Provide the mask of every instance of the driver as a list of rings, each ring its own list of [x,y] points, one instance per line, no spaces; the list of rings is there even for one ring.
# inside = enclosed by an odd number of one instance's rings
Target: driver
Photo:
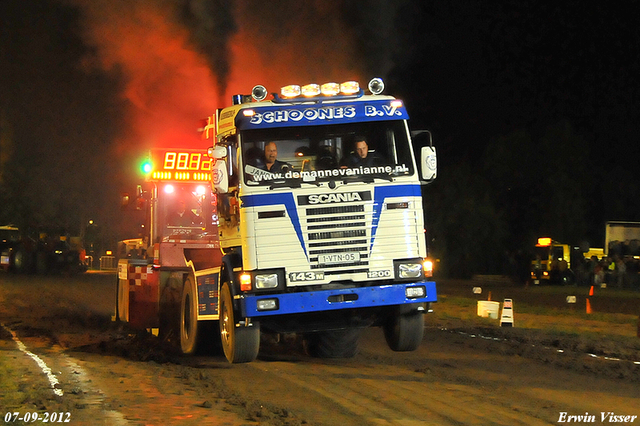
[[[193,213],[190,209],[186,209],[186,204],[184,200],[179,200],[174,211],[168,216],[167,221],[168,225],[173,226],[180,226],[184,227],[197,226],[202,226],[202,219],[197,214]]]
[[[265,156],[265,164],[263,169],[272,173],[282,173],[288,171],[292,166],[291,164],[277,160],[277,146],[275,142],[271,141],[266,143],[264,150]]]

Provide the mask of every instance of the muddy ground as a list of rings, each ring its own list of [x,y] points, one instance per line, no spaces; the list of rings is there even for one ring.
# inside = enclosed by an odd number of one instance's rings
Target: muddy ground
[[[185,424],[268,425],[453,424],[556,424],[562,412],[578,414],[616,411],[621,414],[640,415],[640,339],[637,335],[640,298],[637,294],[600,290],[590,297],[586,288],[549,289],[530,288],[501,281],[439,281],[439,302],[428,316],[424,342],[415,353],[394,353],[387,349],[380,329],[367,329],[362,338],[360,352],[350,360],[320,360],[306,356],[298,336],[264,336],[258,361],[246,365],[229,365],[214,344],[207,348],[209,353],[191,357],[180,356],[171,343],[112,321],[115,276],[88,274],[74,278],[2,275],[0,282],[0,417],[10,412],[69,413],[72,424]],[[477,317],[476,300],[513,298],[515,327],[500,327],[499,320]],[[33,358],[18,349],[17,339],[50,368],[63,395],[58,397]],[[576,295],[576,304],[567,304],[566,295]],[[473,294],[472,287],[482,287],[482,294]],[[592,312],[586,313],[587,298]]]

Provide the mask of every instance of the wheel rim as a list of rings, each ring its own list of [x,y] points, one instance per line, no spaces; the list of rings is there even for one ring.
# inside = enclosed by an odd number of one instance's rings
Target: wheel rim
[[[231,336],[230,335],[230,321],[231,321],[226,303],[223,302],[223,312],[222,324],[221,337],[226,347],[228,347]]]

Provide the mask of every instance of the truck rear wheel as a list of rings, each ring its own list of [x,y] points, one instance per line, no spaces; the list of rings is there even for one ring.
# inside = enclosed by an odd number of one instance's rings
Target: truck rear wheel
[[[168,340],[173,342],[177,342],[177,337],[180,332],[180,317],[181,311],[180,307],[181,301],[181,280],[174,278],[170,278],[164,287],[160,296],[159,309],[159,337],[164,340]]]
[[[191,278],[187,278],[184,284],[182,293],[180,315],[180,343],[182,354],[192,354],[197,350],[198,330],[198,325],[197,314],[198,310],[196,289]]]
[[[395,309],[394,315],[392,315],[384,326],[384,333],[388,346],[394,351],[412,351],[418,348],[423,338],[424,332],[424,315],[412,305],[402,305]]]
[[[230,363],[241,363],[254,361],[257,357],[259,351],[260,337],[260,328],[259,323],[254,322],[252,326],[242,326],[236,327],[236,320],[232,302],[233,300],[228,282],[224,282],[220,292],[220,318],[219,322],[222,345],[225,356]]]
[[[341,330],[333,330],[321,331],[307,334],[304,341],[306,351],[311,357],[326,358],[350,358],[355,356],[358,350],[358,344],[362,329],[357,328],[349,328]]]
[[[116,287],[116,307],[115,311],[116,321],[128,322],[128,290],[124,284],[123,286],[123,281],[118,276]]]

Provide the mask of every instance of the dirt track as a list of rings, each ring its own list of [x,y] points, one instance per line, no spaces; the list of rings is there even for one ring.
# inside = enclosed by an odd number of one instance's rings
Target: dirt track
[[[113,278],[91,274],[73,279],[1,276],[0,283],[0,342],[0,407],[10,412],[70,412],[71,424],[196,424],[237,425],[260,424],[282,425],[445,424],[557,424],[562,415],[594,415],[600,424],[601,412],[640,416],[640,363],[640,339],[634,337],[635,324],[622,322],[610,333],[564,334],[521,328],[499,328],[494,321],[464,316],[470,308],[448,302],[459,292],[461,296],[474,283],[443,283],[439,289],[442,301],[434,307],[437,313],[428,316],[426,338],[416,353],[391,353],[379,329],[368,330],[363,337],[359,354],[354,359],[322,360],[307,357],[295,335],[278,342],[265,336],[258,361],[250,364],[230,365],[220,355],[181,357],[150,335],[137,333],[109,322],[113,299]],[[20,352],[9,330],[52,369],[63,395],[55,396],[47,379],[32,358]],[[517,323],[560,321],[537,315],[518,312],[514,313]],[[593,319],[590,328],[604,330],[612,325]],[[497,286],[493,293],[502,296]]]

